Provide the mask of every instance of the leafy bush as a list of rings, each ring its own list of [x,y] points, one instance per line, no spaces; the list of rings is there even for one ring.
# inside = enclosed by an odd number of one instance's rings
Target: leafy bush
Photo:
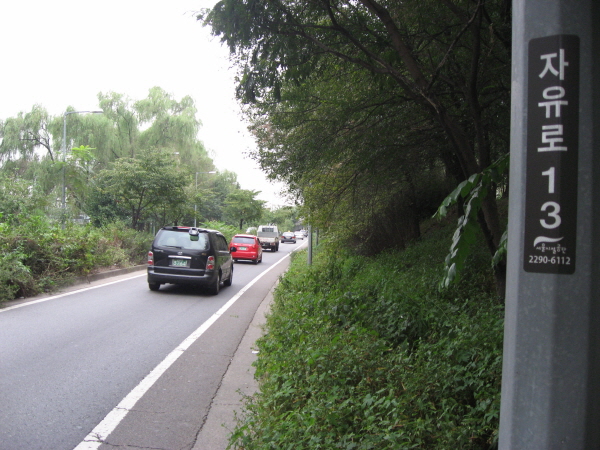
[[[4,299],[11,299],[15,297],[19,291],[26,291],[33,283],[33,278],[28,267],[23,264],[22,259],[22,255],[16,252],[5,253],[0,255],[0,302]]]
[[[143,263],[152,237],[147,234],[138,232],[121,224],[112,224],[98,229],[90,225],[84,226],[69,223],[64,230],[58,224],[50,222],[43,216],[28,216],[22,216],[19,225],[0,222],[0,301],[9,300],[23,296],[30,296],[55,289],[72,281],[74,277],[90,274],[103,268],[124,267]]]
[[[237,227],[229,225],[223,222],[215,221],[210,221],[202,225],[203,227],[220,231],[226,238],[229,243],[233,236],[239,233],[239,229]]]
[[[17,171],[4,170],[0,172],[0,221],[14,224],[19,222],[19,218],[23,216],[32,215],[36,212],[44,210],[48,203],[48,198],[44,196],[36,186],[29,181],[23,179],[19,176]]]
[[[267,323],[267,333],[258,341],[259,353],[256,376],[260,384],[260,392],[247,400],[246,408],[231,439],[232,447],[240,449],[487,449],[495,445],[498,425],[502,336],[502,306],[496,301],[491,270],[481,270],[481,262],[488,259],[484,247],[469,267],[476,267],[451,289],[441,292],[437,288],[442,269],[444,252],[440,250],[440,242],[449,242],[451,231],[441,228],[403,252],[386,253],[370,258],[341,253],[333,247],[316,252],[313,265],[308,267],[301,254],[295,257],[290,270],[280,281]]]

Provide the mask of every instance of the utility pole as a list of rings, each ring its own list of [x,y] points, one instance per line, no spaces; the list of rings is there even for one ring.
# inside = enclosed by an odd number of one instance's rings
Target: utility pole
[[[313,249],[313,235],[312,226],[308,224],[308,250],[307,261],[308,265],[312,265]]]
[[[592,0],[513,0],[511,155],[507,285],[499,446],[500,450],[600,449],[600,136],[600,2]]]

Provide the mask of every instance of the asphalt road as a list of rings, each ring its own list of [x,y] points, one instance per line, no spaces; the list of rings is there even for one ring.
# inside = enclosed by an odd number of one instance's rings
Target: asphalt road
[[[193,289],[169,285],[156,292],[148,290],[144,271],[104,281],[49,298],[45,301],[25,303],[17,308],[0,310],[0,450],[72,449],[145,448],[175,449],[198,448],[196,440],[211,407],[211,403],[235,352],[257,308],[287,266],[289,253],[303,244],[282,244],[276,253],[265,252],[261,264],[235,263],[233,286],[222,289],[217,297]]]

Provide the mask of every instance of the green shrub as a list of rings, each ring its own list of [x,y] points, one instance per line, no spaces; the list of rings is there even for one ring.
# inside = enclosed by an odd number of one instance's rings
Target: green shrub
[[[277,287],[265,334],[257,343],[260,351],[256,366],[261,391],[247,400],[245,410],[231,439],[232,447],[242,449],[488,449],[495,445],[498,425],[503,312],[495,297],[492,273],[480,262],[488,260],[484,249],[472,256],[471,271],[454,288],[441,292],[437,289],[446,249],[452,230],[438,229],[402,252],[391,252],[368,258],[342,252],[333,245],[326,245],[315,252],[312,266],[307,266],[302,253],[293,258],[292,265]]]
[[[226,238],[229,243],[233,236],[239,233],[239,229],[237,227],[229,225],[223,222],[215,221],[210,221],[202,225],[203,227],[220,231]]]
[[[116,222],[103,226],[99,231],[104,242],[98,242],[97,254],[103,259],[101,266],[109,266],[113,265],[122,266],[127,266],[133,264],[142,264],[146,262],[147,256],[153,237],[150,233],[145,233],[134,230],[122,222]]]
[[[0,248],[2,257],[0,261],[0,302],[23,296],[30,296],[50,291],[71,282],[75,277],[90,274],[103,268],[124,267],[144,263],[152,237],[145,233],[138,232],[120,224],[113,224],[100,228],[70,224],[63,229],[59,224],[51,222],[43,216],[22,216],[17,224],[4,222],[0,224]]]
[[[5,299],[13,299],[29,292],[34,282],[30,269],[22,263],[22,255],[15,252],[0,254],[0,302]]]

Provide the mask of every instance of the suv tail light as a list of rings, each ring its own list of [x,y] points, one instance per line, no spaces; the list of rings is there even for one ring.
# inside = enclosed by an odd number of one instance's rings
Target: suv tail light
[[[148,263],[149,265],[153,265],[154,263],[153,257],[153,253],[154,252],[150,251],[148,253]]]
[[[209,256],[207,260],[206,269],[207,270],[214,270],[215,266],[215,260],[214,256]]]

